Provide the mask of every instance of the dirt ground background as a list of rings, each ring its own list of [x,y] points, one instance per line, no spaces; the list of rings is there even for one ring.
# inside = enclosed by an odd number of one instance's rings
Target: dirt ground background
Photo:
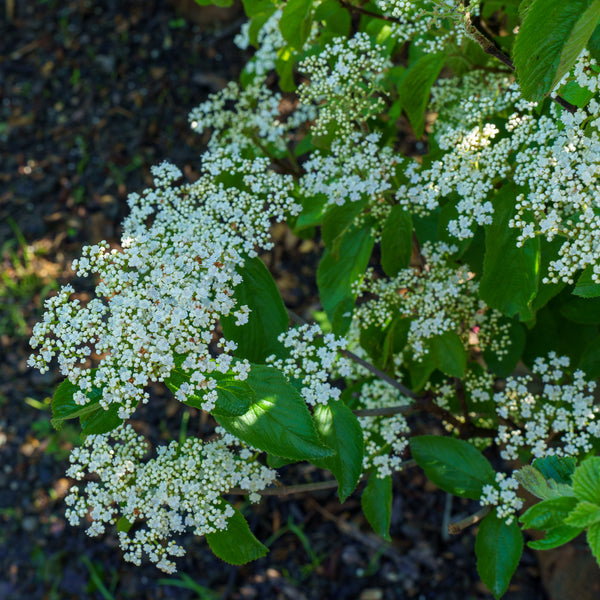
[[[272,550],[266,558],[242,567],[231,567],[214,558],[203,539],[186,537],[187,556],[179,561],[179,574],[168,578],[147,563],[138,568],[122,561],[114,533],[96,540],[65,522],[63,498],[70,484],[64,476],[69,449],[77,442],[77,429],[69,426],[55,433],[49,423],[49,397],[61,379],[55,370],[43,375],[27,367],[28,339],[44,298],[72,277],[69,264],[84,243],[119,239],[119,224],[126,211],[126,194],[149,185],[149,167],[168,158],[192,177],[198,168],[203,139],[188,130],[187,113],[238,73],[247,57],[234,46],[233,38],[244,18],[240,11],[195,13],[194,20],[164,0],[44,1],[22,0],[0,8],[0,140],[0,600],[135,599],[281,599],[300,600],[491,599],[478,580],[473,553],[474,529],[454,538],[444,534],[448,518],[458,519],[478,509],[477,503],[449,501],[415,469],[396,476],[391,546],[372,534],[360,511],[359,491],[341,506],[332,492],[269,500],[244,510],[256,535]],[[316,304],[314,278],[319,249],[279,228],[277,249],[265,258],[281,286],[288,306],[306,315]],[[150,405],[135,414],[136,427],[156,442],[178,434],[182,418],[181,407],[157,387]],[[527,551],[506,599],[544,600],[536,558]],[[281,475],[286,483],[300,483],[324,477],[317,469],[302,466],[290,468]],[[190,416],[189,432],[201,434],[206,424],[197,413]],[[91,282],[76,281],[78,289],[89,293]]]

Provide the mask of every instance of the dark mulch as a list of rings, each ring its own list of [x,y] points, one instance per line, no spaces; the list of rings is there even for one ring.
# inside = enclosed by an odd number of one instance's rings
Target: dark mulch
[[[2,86],[0,113],[0,247],[4,282],[0,288],[0,598],[14,600],[105,598],[179,599],[213,597],[160,581],[164,575],[148,564],[138,568],[122,562],[114,534],[95,540],[65,523],[63,499],[68,483],[64,476],[67,454],[77,435],[71,426],[57,433],[50,428],[47,399],[60,379],[55,372],[42,375],[26,366],[28,333],[39,314],[41,299],[70,277],[68,265],[83,243],[119,239],[118,225],[126,210],[125,195],[149,184],[149,166],[168,158],[192,175],[198,164],[203,141],[188,130],[187,111],[238,73],[244,58],[231,40],[240,13],[216,14],[207,8],[194,25],[163,0],[41,2],[22,0],[16,3],[13,22],[0,15],[0,82]],[[371,533],[361,513],[358,493],[341,506],[332,492],[268,500],[245,512],[260,540],[272,538],[269,557],[242,567],[231,567],[214,558],[202,539],[186,538],[188,552],[178,569],[215,593],[217,598],[314,600],[331,598],[352,600],[490,598],[478,582],[473,553],[474,530],[450,539],[442,534],[446,518],[460,518],[478,509],[475,503],[455,501],[450,507],[445,495],[426,483],[421,473],[415,469],[396,477],[391,547]],[[286,302],[300,310],[313,304],[315,249],[279,231],[280,244],[268,261],[284,288]],[[167,401],[158,389],[152,404],[135,416],[139,426],[155,440],[179,429],[181,417],[177,403]],[[526,554],[508,598],[544,599],[534,558]],[[282,474],[287,483],[299,483],[323,476],[316,468],[294,467]],[[202,426],[197,415],[191,419],[190,432]]]

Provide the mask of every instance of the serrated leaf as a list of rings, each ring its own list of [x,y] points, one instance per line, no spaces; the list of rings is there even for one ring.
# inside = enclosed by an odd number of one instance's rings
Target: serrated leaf
[[[582,462],[576,469],[572,477],[573,489],[578,499],[595,504],[600,505],[600,457],[591,457]]]
[[[600,522],[600,506],[586,501],[583,501],[578,503],[565,519],[565,524],[574,527],[584,528],[596,523]]]
[[[533,0],[526,13],[514,46],[514,60],[523,95],[529,100],[538,101],[542,100],[571,68],[590,38],[600,19],[600,0]]]
[[[495,483],[495,472],[487,459],[469,443],[458,439],[438,436],[427,435],[410,438],[410,446],[413,457],[429,479],[444,491],[455,495],[480,500],[483,485]]]
[[[577,504],[577,497],[563,497],[546,500],[533,505],[526,512],[521,515],[519,519],[525,529],[531,528],[541,530],[550,530],[563,525],[566,518],[571,511]]]
[[[367,520],[376,533],[388,541],[391,541],[389,530],[391,521],[392,501],[392,484],[391,475],[384,478],[379,478],[372,472],[361,497],[361,506]]]
[[[514,207],[517,194],[516,188],[512,185],[504,185],[493,198],[494,212],[493,223],[485,227],[486,235],[483,274],[479,288],[481,298],[491,307],[499,310],[509,317],[526,308],[537,292],[538,266],[540,246],[538,238],[527,240],[522,247],[517,247],[518,230],[509,227],[509,223],[515,211]]]
[[[563,496],[556,490],[551,488],[543,475],[535,468],[529,465],[526,465],[513,474],[515,478],[525,489],[538,498],[546,500]]]
[[[268,550],[254,535],[251,531],[245,518],[238,510],[232,507],[234,511],[233,516],[229,517],[227,521],[227,528],[206,535],[207,542],[213,553],[219,558],[232,565],[241,565],[265,556]]]
[[[504,520],[498,518],[494,510],[482,520],[478,530],[475,545],[475,551],[477,558],[477,570],[482,581],[496,598],[500,598],[507,590],[511,579],[519,563],[524,546],[523,537],[518,525],[514,519],[508,526]]]
[[[237,319],[232,315],[221,318],[223,333],[226,338],[237,343],[236,357],[245,358],[255,363],[263,363],[268,355],[279,353],[282,347],[277,339],[278,335],[287,330],[289,321],[288,314],[272,275],[262,261],[258,258],[250,258],[245,260],[244,265],[237,269],[242,278],[242,282],[234,288],[234,296],[239,306],[246,305],[251,309],[248,321],[245,325],[236,325]]]
[[[338,482],[338,495],[342,503],[354,491],[362,474],[364,445],[362,429],[355,414],[340,401],[331,401],[326,405],[320,404],[316,406],[313,415],[317,431],[327,446],[336,451],[334,456],[313,461],[316,466],[327,469],[333,474]]]
[[[330,457],[335,453],[323,443],[319,437],[310,414],[302,397],[295,387],[287,381],[284,375],[274,368],[255,364],[251,370],[246,381],[256,395],[245,414],[237,416],[217,415],[217,421],[227,431],[253,447],[274,455],[294,460],[309,460]]]
[[[587,541],[592,553],[596,559],[598,564],[600,565],[600,524],[597,523],[590,526],[587,531],[586,536]]]
[[[554,455],[544,457],[535,459],[532,463],[533,467],[542,473],[545,478],[553,480],[557,482],[570,485],[572,477],[576,467],[577,462],[574,457],[561,457]]]
[[[388,276],[394,277],[400,270],[409,267],[412,251],[412,219],[410,213],[403,207],[399,205],[394,205],[391,210],[384,223],[381,236],[381,264],[383,269]]]
[[[593,268],[590,264],[582,273],[578,279],[572,294],[585,298],[593,298],[600,297],[600,283],[593,282],[592,276],[593,272]]]
[[[443,52],[437,54],[425,54],[412,64],[398,86],[398,95],[403,108],[407,115],[413,129],[416,138],[420,138],[424,134],[425,115],[431,88],[438,76],[447,57]]]
[[[566,525],[558,526],[548,531],[543,539],[531,541],[526,545],[535,550],[548,550],[556,548],[569,542],[582,533],[583,529]]]

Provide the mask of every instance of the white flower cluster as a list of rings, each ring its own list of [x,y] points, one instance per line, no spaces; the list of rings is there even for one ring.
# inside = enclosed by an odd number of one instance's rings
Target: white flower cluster
[[[115,524],[121,515],[131,524],[141,521],[146,525],[130,535],[124,531],[119,532],[119,540],[126,560],[140,566],[143,552],[162,570],[171,573],[176,570],[172,557],[184,556],[185,551],[171,537],[190,528],[196,536],[227,529],[227,519],[234,514],[233,508],[220,497],[237,485],[252,492],[251,499],[255,500],[258,492],[274,481],[276,473],[252,459],[250,451],[235,454],[227,447],[236,440],[230,435],[205,444],[200,439],[190,438],[181,444],[174,442],[158,448],[156,457],[142,462],[147,450],[147,444],[142,436],[138,436],[131,426],[122,426],[109,434],[88,436],[83,446],[72,451],[67,475],[79,481],[89,474],[95,474],[95,479],[80,489],[79,485],[73,486],[65,500],[69,507],[65,514],[73,526],[89,516],[92,520],[87,532],[90,536],[103,534],[107,524]]]
[[[480,502],[483,506],[495,506],[497,517],[504,520],[509,525],[514,519],[517,512],[523,507],[524,501],[515,493],[519,486],[519,482],[513,477],[509,477],[504,473],[498,472],[496,475],[496,485],[487,484],[483,487]]]
[[[363,469],[366,473],[370,469],[374,470],[379,478],[383,478],[402,468],[402,456],[408,444],[409,425],[402,413],[389,416],[368,416],[358,417],[363,433],[364,447]],[[361,407],[367,409],[393,407],[408,405],[413,401],[403,396],[395,389],[387,383],[379,379],[375,379],[362,385],[360,392],[359,403]]]
[[[404,356],[420,360],[429,352],[428,341],[446,332],[456,332],[461,338],[466,348],[475,345],[481,350],[488,348],[499,356],[504,355],[509,339],[505,326],[499,323],[501,313],[488,307],[478,296],[478,285],[467,265],[455,265],[450,258],[456,247],[439,242],[435,244],[425,243],[421,252],[427,267],[402,269],[394,278],[382,278],[374,281],[371,275],[354,286],[357,293],[374,294],[377,298],[368,300],[355,309],[355,318],[361,328],[373,324],[384,327],[397,317],[411,319]]]
[[[300,192],[307,197],[322,195],[326,196],[328,205],[342,205],[347,202],[356,202],[367,198],[370,211],[382,223],[390,208],[389,195],[392,185],[390,180],[401,158],[394,155],[392,148],[379,146],[380,135],[376,132],[366,135],[360,132],[353,132],[349,135],[335,140],[332,144],[330,153],[324,154],[318,151],[313,152],[310,159],[303,164],[305,173],[300,181]]]
[[[230,147],[237,152],[250,149],[267,155],[271,152],[286,152],[286,138],[289,132],[297,128],[302,124],[315,118],[315,107],[310,105],[296,107],[295,111],[284,120],[280,108],[282,98],[281,94],[270,90],[266,85],[266,76],[257,76],[243,89],[235,82],[229,82],[227,86],[215,94],[210,95],[208,99],[190,112],[189,119],[192,128],[197,134],[209,129],[213,132],[208,145],[212,152],[223,151]]]
[[[383,48],[372,42],[369,35],[360,31],[350,40],[342,37],[335,38],[318,53],[305,58],[299,65],[299,69],[309,79],[298,87],[300,103],[305,105],[318,104],[319,108],[316,120],[312,129],[313,135],[325,135],[330,125],[335,126],[337,133],[342,136],[355,130],[357,123],[361,123],[378,114],[385,108],[385,101],[374,94],[381,90],[382,73],[392,66],[390,61],[383,56]]]
[[[257,76],[261,77],[266,74],[275,69],[276,61],[279,51],[287,45],[280,31],[279,24],[283,11],[279,8],[269,17],[261,28],[257,35],[257,49],[252,59],[245,65],[244,70],[248,73],[253,73]],[[242,25],[240,33],[235,36],[234,42],[240,49],[245,50],[250,46],[250,30],[251,20]]]
[[[470,75],[459,86],[455,80],[440,86],[434,94],[434,108],[455,100],[456,106],[442,110],[435,134],[436,143],[445,154],[425,168],[415,162],[405,170],[410,183],[399,187],[396,199],[418,213],[426,213],[447,202],[454,203],[459,216],[448,224],[448,231],[458,239],[472,238],[476,226],[491,224],[494,211],[492,201],[498,182],[509,179],[525,190],[516,197],[516,214],[509,225],[520,230],[518,243],[523,244],[527,239],[542,235],[549,241],[558,236],[564,239],[557,259],[550,262],[548,276],[544,281],[573,283],[579,271],[592,265],[592,280],[600,283],[600,188],[598,183],[600,172],[600,104],[593,98],[586,107],[572,114],[553,104],[549,116],[534,115],[535,104],[519,99],[518,87],[513,83],[498,94],[499,78]],[[598,76],[585,52],[577,63],[570,77],[594,92],[598,89]],[[496,109],[508,113],[505,124],[484,122]],[[489,81],[489,92],[482,93],[483,81]],[[461,96],[452,90],[458,86]]]
[[[178,398],[183,401],[192,393],[204,394],[205,410],[211,410],[216,400],[216,382],[211,376],[212,372],[231,373],[241,380],[246,379],[250,364],[246,361],[233,361],[234,342],[217,337],[215,330],[219,317],[233,314],[240,324],[247,320],[248,307],[236,306],[232,289],[242,281],[235,268],[244,262],[244,254],[255,256],[256,243],[270,247],[269,230],[272,218],[283,219],[285,210],[298,209],[290,199],[291,178],[267,171],[268,159],[247,160],[228,156],[219,159],[214,153],[206,165],[214,173],[237,172],[238,188],[225,187],[209,171],[195,183],[176,186],[171,183],[181,175],[171,164],[154,169],[157,188],[128,196],[132,214],[125,220],[121,251],[113,250],[104,242],[83,249],[81,259],[74,261],[73,267],[79,276],[98,274],[97,296],[84,305],[70,297],[74,288],[66,285],[57,296],[47,300],[45,318],[34,327],[31,343],[36,352],[28,363],[46,371],[49,361],[56,355],[62,373],[80,389],[74,400],[85,405],[86,395],[93,387],[102,388],[101,405],[106,409],[112,402],[120,405],[119,416],[124,419],[130,416],[139,402],[148,400],[144,388],[151,382],[167,379],[181,356],[180,368],[191,372],[190,384],[179,389]],[[214,357],[209,346],[215,341],[223,351]],[[98,368],[92,371],[90,357]]]
[[[461,381],[463,387],[468,399],[472,405],[485,402],[492,400],[492,395],[495,378],[490,372],[482,370],[478,371],[468,369]],[[433,392],[435,403],[442,408],[449,410],[452,402],[456,400],[457,392],[454,381],[447,381],[440,383],[433,383],[429,380],[425,386],[425,390]]]
[[[592,450],[592,441],[600,437],[600,408],[596,405],[593,393],[596,386],[595,381],[587,381],[583,372],[577,369],[570,377],[566,370],[570,364],[569,357],[559,357],[552,351],[547,358],[537,358],[532,371],[541,379],[541,389],[535,392],[535,387],[540,385],[529,376],[509,377],[504,390],[495,394],[496,412],[503,422],[499,426],[496,442],[504,447],[500,455],[506,460],[517,459],[523,450],[529,452],[536,458],[552,455],[563,456],[578,456]]]
[[[283,372],[287,377],[298,380],[302,383],[301,393],[309,407],[318,404],[326,404],[331,400],[338,400],[342,391],[328,382],[335,365],[335,370],[342,378],[351,375],[351,364],[349,360],[339,355],[339,350],[344,349],[348,342],[343,338],[336,338],[332,333],[324,334],[318,324],[312,325],[304,325],[281,334],[278,339],[289,350],[290,354],[288,358],[282,359],[273,355],[267,358],[267,362]]]
[[[466,34],[463,21],[467,13],[478,14],[480,0],[472,0],[468,3],[457,0],[376,0],[376,6],[387,16],[391,17],[400,22],[394,22],[391,27],[392,35],[401,43],[409,41],[430,53],[443,52],[451,41],[460,46]],[[432,37],[431,33],[437,34]]]

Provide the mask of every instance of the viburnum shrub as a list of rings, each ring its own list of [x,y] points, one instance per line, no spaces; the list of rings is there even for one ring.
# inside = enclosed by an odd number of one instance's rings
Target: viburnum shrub
[[[600,559],[600,417],[594,389],[600,361],[600,0],[370,0],[243,0],[249,20],[236,40],[240,48],[257,48],[239,78],[190,112],[192,130],[212,133],[195,182],[186,182],[176,166],[165,163],[153,169],[155,187],[129,196],[130,209],[118,248],[102,242],[86,247],[72,269],[96,280],[95,298],[81,303],[69,284],[47,302],[44,318],[34,328],[30,364],[45,372],[55,358],[65,379],[52,398],[53,425],[78,417],[84,443],[73,451],[68,475],[77,481],[66,498],[68,519],[74,525],[87,518],[91,536],[116,523],[125,559],[139,565],[144,555],[168,573],[185,550],[174,540],[185,529],[204,536],[217,557],[238,565],[268,552],[224,495],[247,494],[253,503],[281,487],[276,468],[304,460],[332,473],[342,502],[366,481],[361,497],[364,514],[377,533],[389,540],[393,472],[418,465],[432,482],[450,494],[480,501],[482,510],[450,527],[454,532],[478,522],[475,550],[480,578],[497,598],[505,592],[524,548],[522,529],[541,529],[531,548],[554,549],[586,530],[592,553]],[[260,253],[271,249],[270,228],[275,221],[286,223],[299,238],[320,235],[324,249],[316,272],[319,297],[327,319],[311,324],[288,312]],[[153,449],[128,423],[153,382],[164,382],[179,402],[210,413],[216,424],[211,439],[181,439]],[[524,489],[540,499],[524,511]]]

